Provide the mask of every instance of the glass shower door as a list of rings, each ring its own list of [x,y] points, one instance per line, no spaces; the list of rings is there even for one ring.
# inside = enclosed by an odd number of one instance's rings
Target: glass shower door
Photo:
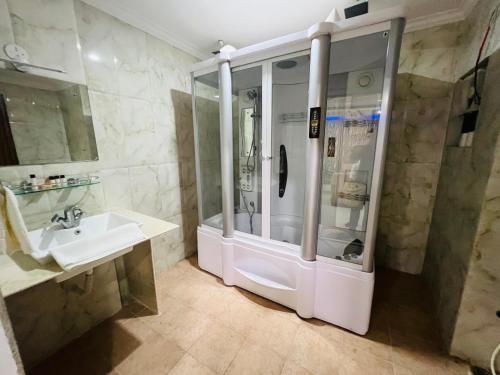
[[[374,164],[383,88],[385,62],[387,52],[388,32],[381,32],[364,36],[332,43],[331,48],[329,77],[328,81],[327,108],[323,159],[320,226],[318,232],[318,255],[358,264],[363,264],[363,258],[372,180],[374,172]]]
[[[271,146],[272,151],[270,215],[270,239],[301,245],[302,238],[305,182],[308,97],[309,61],[309,55],[302,55],[289,57],[272,63]]]
[[[198,145],[196,145],[199,173],[198,189],[201,200],[200,223],[221,229],[223,227],[222,208],[221,160],[220,147],[219,95],[218,72],[216,71],[207,74],[198,76],[194,78],[193,90],[194,94],[194,111]]]

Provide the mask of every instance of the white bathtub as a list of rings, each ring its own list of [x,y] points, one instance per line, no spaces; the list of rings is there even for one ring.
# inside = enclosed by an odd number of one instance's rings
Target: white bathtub
[[[300,246],[293,244],[294,241],[282,242],[288,239],[297,239],[302,229],[301,221],[287,216],[272,218],[271,237],[283,239],[279,241],[266,239],[236,230],[232,238],[223,238],[222,233],[222,216],[219,214],[207,220],[198,229],[198,250],[199,264],[201,268],[222,278],[226,285],[236,285],[257,294],[293,309],[302,317],[307,318],[315,317],[358,333],[365,334],[369,327],[374,281],[374,273],[362,272],[359,265],[318,255],[316,261],[304,261],[300,256]],[[249,230],[248,214],[240,212],[235,219],[235,228]],[[257,213],[254,217],[254,228],[260,230],[260,217]]]
[[[321,225],[319,226],[318,255],[333,259],[344,260],[344,250],[347,244],[356,238],[364,241],[364,234],[354,235],[352,231],[339,229],[325,228]],[[302,226],[303,222],[301,217],[286,215],[273,215],[271,218],[271,239],[287,243],[301,245]],[[243,211],[235,215],[235,229],[241,232],[250,233],[250,222],[249,215]],[[222,229],[223,215],[218,213],[204,222],[209,226]],[[254,235],[261,236],[261,215],[257,213],[253,215],[253,223]],[[355,257],[349,257],[350,262],[361,265],[363,259],[362,255]],[[346,217],[345,221],[349,220]]]

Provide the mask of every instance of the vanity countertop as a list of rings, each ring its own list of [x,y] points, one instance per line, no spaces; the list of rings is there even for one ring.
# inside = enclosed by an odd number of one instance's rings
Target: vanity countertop
[[[30,256],[19,251],[10,255],[4,254],[0,255],[0,287],[3,297],[7,297],[11,295],[61,275],[64,271],[54,262],[44,265],[40,265]],[[175,229],[178,228],[178,225],[135,212],[127,210],[118,210],[113,212],[142,223],[141,230],[148,240]]]

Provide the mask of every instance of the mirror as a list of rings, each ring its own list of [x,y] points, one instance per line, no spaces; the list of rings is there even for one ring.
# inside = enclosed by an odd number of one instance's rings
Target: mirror
[[[32,75],[15,71],[0,69],[0,166],[61,163],[98,160],[98,155],[87,88],[86,86],[54,79]]]

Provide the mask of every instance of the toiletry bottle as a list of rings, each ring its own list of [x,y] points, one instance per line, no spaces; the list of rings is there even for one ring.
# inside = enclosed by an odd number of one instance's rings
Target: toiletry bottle
[[[60,185],[60,177],[59,175],[55,175],[54,178],[56,187],[58,185]]]
[[[50,176],[45,178],[40,186],[41,189],[45,189],[51,187],[51,185]]]
[[[63,186],[67,186],[65,175],[61,175],[59,176],[60,180],[60,184]]]
[[[31,185],[33,190],[38,190],[39,188],[37,181],[36,175],[34,174],[30,174],[30,179]]]

